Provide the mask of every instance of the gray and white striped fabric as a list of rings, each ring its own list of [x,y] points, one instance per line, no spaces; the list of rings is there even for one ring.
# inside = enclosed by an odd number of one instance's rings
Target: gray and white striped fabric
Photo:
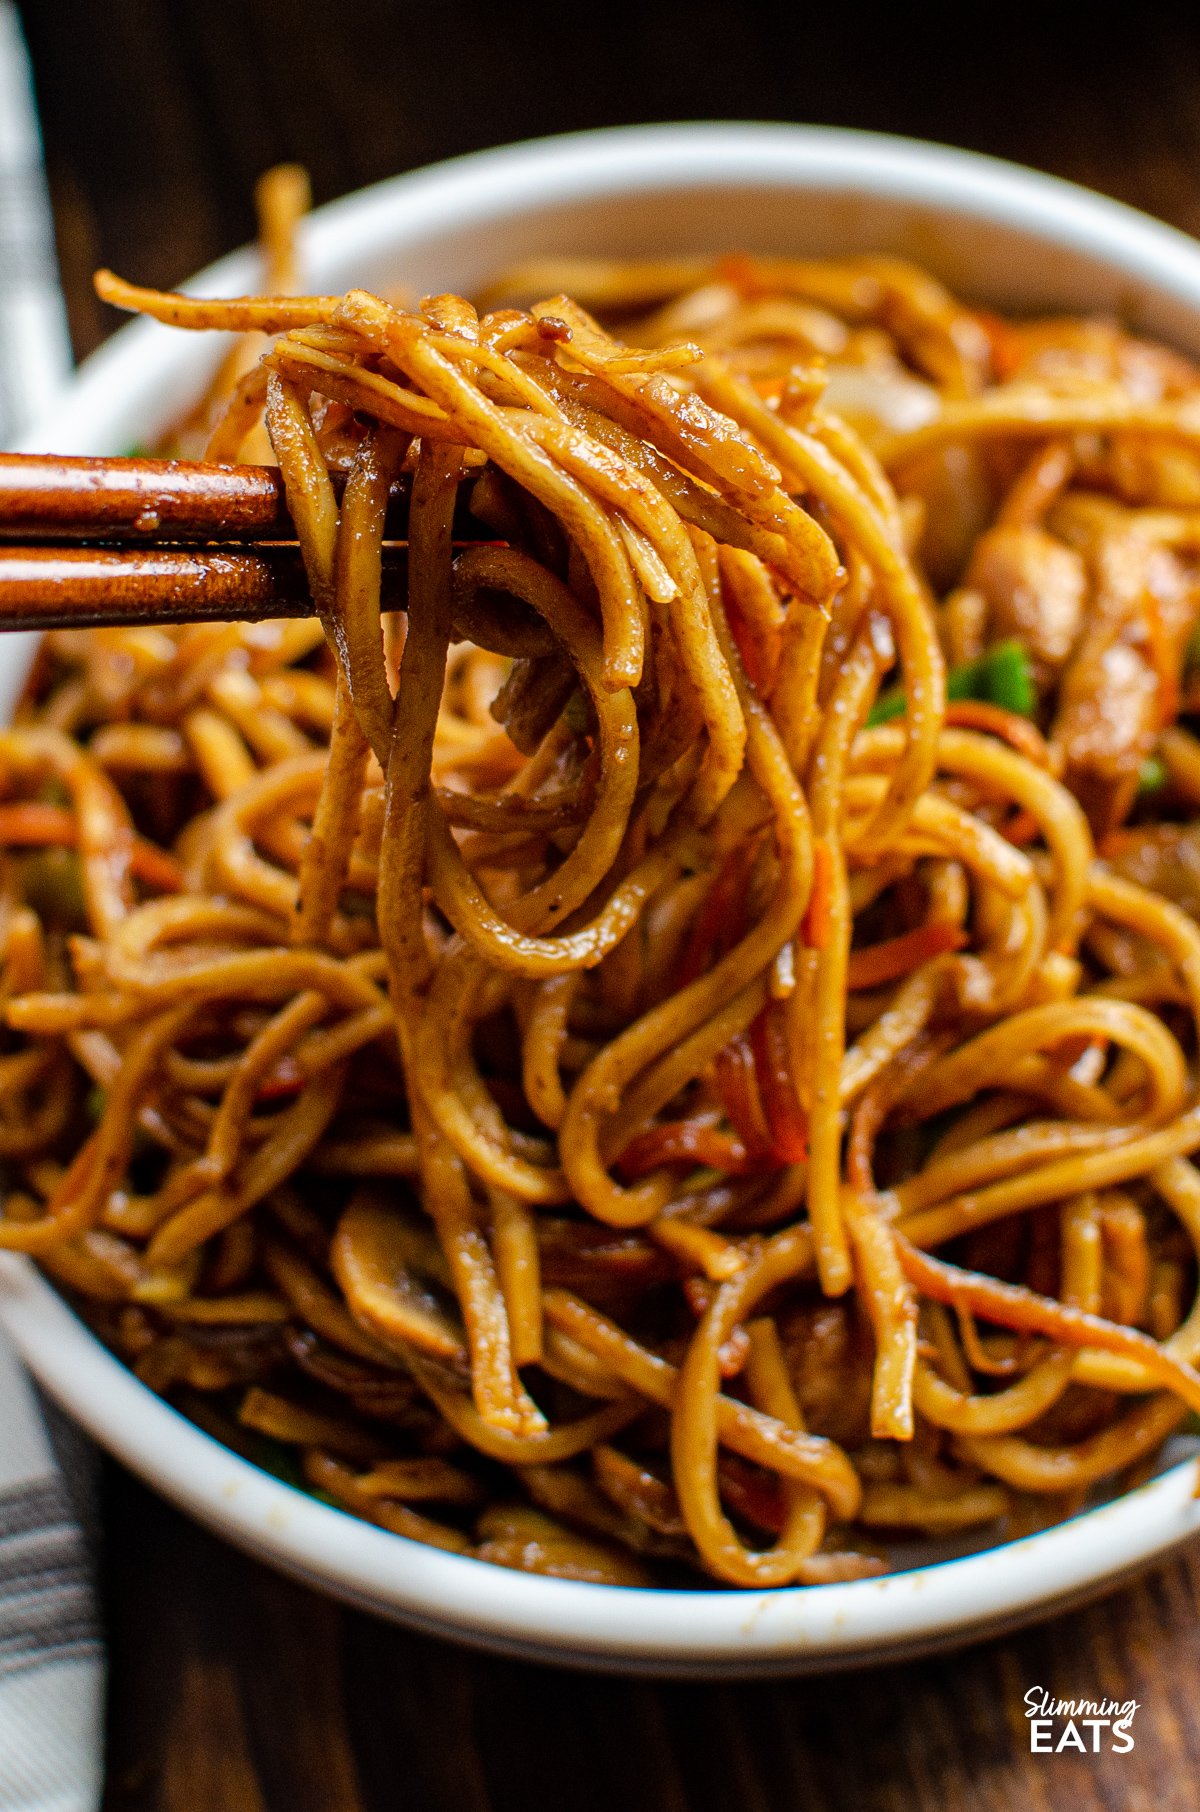
[[[79,1488],[88,1486],[91,1456],[75,1431],[60,1426],[35,1394],[10,1347],[0,1339],[0,1812],[91,1812],[101,1797],[102,1651],[92,1574],[93,1547],[84,1531],[88,1505]]]
[[[10,1348],[0,1334],[0,1812],[94,1812],[101,1796],[103,1656],[94,1585],[88,1504],[95,1467],[94,1451],[37,1394]],[[15,9],[7,0],[0,0],[0,446],[8,445],[44,408],[71,365],[65,313],[57,281],[52,230],[29,70]]]

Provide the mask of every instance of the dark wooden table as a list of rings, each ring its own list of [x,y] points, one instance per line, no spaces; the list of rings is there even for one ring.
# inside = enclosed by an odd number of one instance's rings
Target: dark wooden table
[[[106,1482],[106,1580],[111,1648],[110,1812],[681,1812],[1005,1808],[1181,1812],[1200,1803],[1200,1552],[1178,1560],[1087,1612],[949,1658],[820,1681],[709,1687],[606,1680],[472,1656],[341,1610],[219,1546],[113,1467]],[[962,8],[956,24],[922,31],[909,7],[757,7],[749,0],[613,0],[602,10],[558,0],[423,0],[27,0],[25,22],[36,65],[63,270],[78,351],[89,351],[115,323],[91,297],[90,269],[103,261],[144,282],[170,283],[250,235],[250,186],[260,168],[287,156],[310,166],[318,201],[406,167],[492,142],[613,121],[709,117],[811,120],[911,133],[1005,155],[1080,180],[1200,234],[1200,21],[1193,6],[1132,8],[1117,31],[1054,17],[1057,8]],[[1057,1697],[1138,1699],[1130,1754],[1033,1756],[1021,1699],[1035,1685]]]

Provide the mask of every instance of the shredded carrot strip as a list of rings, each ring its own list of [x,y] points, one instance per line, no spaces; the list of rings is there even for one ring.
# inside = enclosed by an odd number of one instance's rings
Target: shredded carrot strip
[[[277,1061],[261,1082],[257,1091],[256,1099],[261,1101],[285,1098],[299,1093],[307,1079],[304,1072],[294,1058],[286,1056]]]
[[[722,1497],[737,1516],[765,1532],[778,1535],[783,1528],[786,1511],[784,1495],[777,1481],[754,1468],[735,1455],[721,1453],[717,1468]]]
[[[957,1309],[964,1308],[999,1326],[1041,1334],[1061,1343],[1097,1348],[1135,1358],[1194,1409],[1200,1410],[1200,1373],[1173,1356],[1146,1334],[998,1279],[948,1264],[913,1246],[903,1235],[896,1234],[896,1247],[905,1276],[927,1297]]]
[[[780,629],[763,636],[757,635],[740,610],[732,596],[727,596],[725,603],[728,624],[748,679],[758,692],[764,695],[769,692],[778,666],[782,637]]]
[[[1101,1071],[1108,1060],[1111,1043],[1107,1038],[1081,1033],[1061,1040],[1053,1046],[1053,1059],[1066,1071],[1070,1071],[1089,1050],[1096,1050],[1100,1059],[1099,1067]]]
[[[757,1016],[751,1029],[751,1041],[758,1089],[775,1154],[782,1163],[798,1163],[806,1160],[808,1149],[806,1117],[800,1107],[791,1066],[790,1050],[782,1008],[780,1002],[770,1002]]]
[[[828,843],[821,838],[814,843],[812,889],[802,925],[802,938],[809,948],[824,950],[829,944],[832,928],[833,853]]]
[[[131,867],[134,877],[149,887],[163,893],[178,893],[184,890],[184,877],[181,869],[174,859],[155,845],[141,838],[135,838],[131,858]]]
[[[742,915],[737,914],[737,906],[744,898],[745,887],[756,853],[756,845],[742,843],[730,853],[719,870],[694,921],[679,966],[678,986],[684,987],[701,974],[718,948],[732,942],[735,929],[742,923]]]
[[[760,1094],[754,1053],[749,1038],[743,1033],[732,1040],[717,1054],[712,1067],[713,1084],[730,1123],[747,1151],[757,1160],[770,1153],[772,1142],[765,1109]]]
[[[1147,636],[1147,648],[1159,685],[1158,705],[1159,711],[1159,727],[1164,728],[1174,722],[1179,712],[1180,698],[1179,676],[1171,639],[1166,629],[1157,599],[1148,587],[1143,591],[1141,601]]]
[[[999,737],[1035,764],[1049,771],[1052,766],[1049,748],[1039,730],[1026,718],[988,701],[969,699],[948,702],[943,720],[947,726],[979,730]]]
[[[977,309],[973,311],[973,317],[988,339],[996,379],[1002,381],[1011,374],[1019,363],[1022,349],[1019,339],[1010,323],[988,310]]]
[[[915,969],[939,955],[961,949],[968,940],[959,926],[943,923],[932,923],[880,943],[849,952],[847,984],[849,990],[869,989],[909,975]]]
[[[74,844],[76,837],[75,822],[70,812],[61,807],[35,802],[0,806],[0,841],[8,846],[21,845],[34,846],[59,843]]]
[[[999,827],[1000,835],[1008,842],[1018,847],[1023,847],[1035,841],[1041,833],[1041,827],[1036,819],[1027,809],[1021,808]]]
[[[846,1175],[851,1187],[861,1195],[871,1195],[875,1189],[873,1159],[875,1142],[886,1121],[891,1104],[886,1090],[873,1085],[866,1088],[852,1110],[846,1152]]]
[[[660,1124],[635,1137],[623,1151],[618,1161],[619,1168],[628,1179],[635,1180],[662,1166],[674,1164],[711,1167],[732,1174],[746,1174],[761,1166],[737,1135],[705,1123],[681,1120]]]
[[[32,801],[0,806],[0,845],[11,847],[76,846],[78,839],[77,827],[73,815],[64,808],[40,802]],[[181,892],[184,886],[182,871],[172,857],[145,839],[134,838],[131,866],[135,877],[161,892]]]
[[[718,279],[736,290],[743,300],[750,300],[769,293],[770,286],[766,283],[756,261],[745,254],[728,254],[718,260],[714,271]]]

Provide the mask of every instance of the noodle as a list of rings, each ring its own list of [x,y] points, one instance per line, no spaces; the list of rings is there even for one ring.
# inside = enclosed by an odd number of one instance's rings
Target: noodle
[[[242,335],[177,445],[278,462],[319,622],[51,633],[13,728],[0,733],[0,1158],[8,1189],[0,1245],[34,1254],[138,1375],[286,1472],[391,1532],[500,1564],[612,1584],[813,1585],[882,1571],[881,1537],[1010,1536],[1101,1483],[1120,1488],[1200,1403],[1200,1093],[1200,751],[1200,372],[1108,323],[977,316],[927,274],[891,258],[545,262],[499,278],[488,312],[447,294],[404,309],[369,294],[296,295],[302,178],[285,168],[260,190],[267,295],[225,301],[157,294],[100,274],[105,299],[184,328]],[[386,614],[380,578],[394,492],[408,497],[405,613]]]

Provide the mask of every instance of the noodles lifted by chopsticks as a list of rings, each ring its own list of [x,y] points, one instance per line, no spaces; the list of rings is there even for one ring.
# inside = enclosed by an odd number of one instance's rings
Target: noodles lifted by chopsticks
[[[490,313],[448,294],[404,310],[370,295],[195,300],[99,279],[106,299],[183,327],[268,336],[224,369],[209,456],[233,459],[264,429],[282,472],[320,622],[52,635],[16,728],[0,734],[5,1050],[0,1152],[11,1180],[0,1244],[34,1253],[145,1380],[257,1456],[293,1449],[308,1485],[392,1531],[504,1564],[606,1582],[818,1583],[882,1570],[881,1533],[1014,1532],[1069,1513],[1097,1481],[1132,1479],[1200,1396],[1197,1042],[1200,760],[1190,642],[1200,603],[1200,381],[1186,361],[1097,321],[1006,322],[968,311],[925,274],[893,260],[726,260],[663,265],[547,264],[502,278]],[[384,508],[397,477],[410,484],[407,616],[380,616]]]

